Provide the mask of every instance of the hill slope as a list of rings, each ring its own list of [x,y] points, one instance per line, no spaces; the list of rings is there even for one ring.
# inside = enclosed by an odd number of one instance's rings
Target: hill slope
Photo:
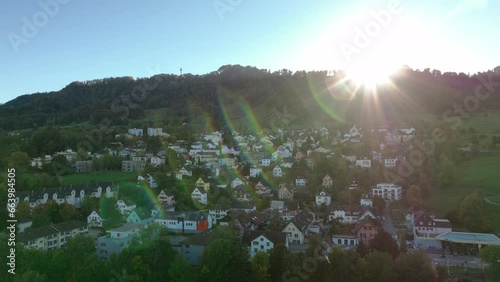
[[[334,76],[328,76],[326,72],[292,72],[285,70],[273,73],[255,68],[229,65],[207,75],[158,75],[148,78],[135,79],[131,77],[109,78],[84,82],[74,82],[59,91],[21,96],[0,106],[0,129],[13,130],[48,124],[67,125],[89,121],[95,125],[105,118],[109,118],[116,124],[127,124],[130,120],[145,119],[146,110],[165,109],[164,120],[179,117],[187,122],[210,122],[216,126],[232,121],[255,123],[265,126],[287,122],[293,119],[295,123],[308,124],[323,122],[363,121],[385,123],[392,120],[411,119],[424,113],[441,115],[455,103],[463,103],[466,96],[473,94],[476,87],[481,84],[477,77],[500,79],[500,73],[487,72],[470,77],[464,74],[444,73],[428,70],[421,72],[405,69],[393,77],[393,84],[379,88],[377,94],[366,93],[364,88],[359,89],[351,83],[343,81],[344,75],[338,71]],[[496,88],[487,103],[480,104],[486,109],[499,109],[500,88]]]

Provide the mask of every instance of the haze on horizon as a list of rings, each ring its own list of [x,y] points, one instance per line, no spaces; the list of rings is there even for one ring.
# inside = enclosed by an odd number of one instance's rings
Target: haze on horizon
[[[0,42],[1,75],[0,103],[4,103],[20,95],[59,90],[71,82],[122,76],[145,77],[160,73],[178,73],[181,67],[184,73],[203,74],[217,70],[220,66],[230,64],[250,65],[261,69],[317,70],[354,69],[390,71],[395,65],[407,65],[414,69],[428,68],[454,72],[474,73],[489,70],[500,64],[499,39],[494,36],[500,3],[486,0],[438,1],[360,1],[355,3],[323,0],[312,3],[304,1],[255,1],[233,0],[195,1],[190,3],[157,0],[139,4],[135,1],[98,1],[42,0],[38,2],[23,2],[8,0],[1,3],[0,31],[4,38]]]

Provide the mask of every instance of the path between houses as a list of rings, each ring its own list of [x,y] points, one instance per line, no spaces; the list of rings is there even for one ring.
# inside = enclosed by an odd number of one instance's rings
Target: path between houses
[[[486,197],[484,197],[484,200],[489,203],[497,206],[500,206],[500,204],[498,203],[496,203],[492,201]],[[496,196],[492,197],[489,197],[490,198],[496,198],[500,197],[500,196]]]

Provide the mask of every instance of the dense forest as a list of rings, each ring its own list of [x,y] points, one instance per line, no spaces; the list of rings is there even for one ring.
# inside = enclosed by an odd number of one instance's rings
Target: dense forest
[[[393,74],[391,85],[379,86],[376,95],[356,95],[370,90],[358,86],[346,79],[346,75],[341,71],[292,72],[286,69],[274,72],[249,66],[226,65],[211,73],[203,75],[157,75],[147,78],[118,77],[71,83],[59,91],[21,96],[0,106],[0,129],[12,130],[36,127],[49,124],[68,125],[89,121],[95,125],[107,118],[115,124],[127,124],[127,121],[142,118],[148,109],[165,109],[165,120],[177,117],[188,123],[197,122],[204,117],[210,117],[216,127],[222,126],[227,118],[234,120],[245,117],[245,106],[256,112],[256,119],[262,126],[268,126],[277,110],[281,115],[286,111],[294,115],[296,121],[306,125],[316,121],[356,121],[361,119],[372,120],[373,110],[379,115],[378,123],[388,122],[423,112],[440,115],[456,102],[463,103],[464,98],[478,92],[492,94],[487,103],[480,106],[485,109],[499,107],[500,88],[496,87],[500,78],[500,66],[491,71],[470,75],[462,73],[442,73],[436,70],[415,71],[406,67]]]

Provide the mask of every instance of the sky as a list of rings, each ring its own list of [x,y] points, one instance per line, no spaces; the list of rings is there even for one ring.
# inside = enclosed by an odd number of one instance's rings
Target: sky
[[[315,1],[293,0],[204,0],[182,1],[156,0],[146,1],[112,0],[103,1],[49,0],[28,1],[2,0],[0,6],[0,103],[4,103],[18,96],[38,92],[57,91],[72,82],[119,76],[147,77],[160,73],[181,73],[205,74],[216,70],[223,65],[234,64],[254,66],[261,69],[315,70],[361,69],[370,74],[388,72],[397,65],[407,65],[414,69],[428,68],[455,72],[474,73],[492,69],[500,64],[500,38],[498,34],[500,1],[466,0],[418,1],[414,0],[352,1],[319,0]]]

